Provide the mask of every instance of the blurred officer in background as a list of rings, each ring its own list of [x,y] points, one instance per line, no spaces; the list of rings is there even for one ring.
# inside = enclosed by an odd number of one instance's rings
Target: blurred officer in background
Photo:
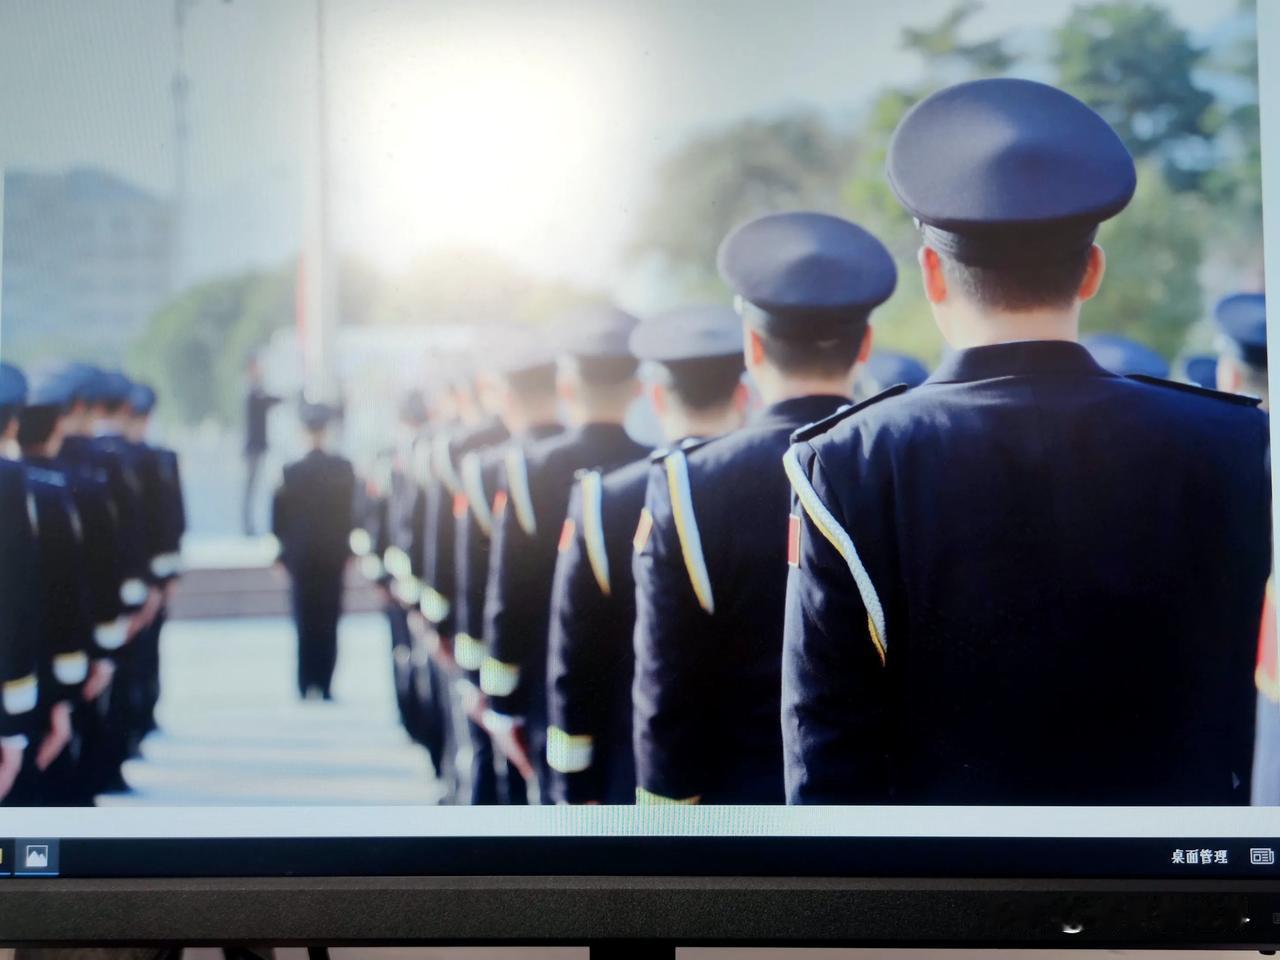
[[[301,698],[332,700],[331,684],[337,658],[337,629],[342,610],[344,574],[348,558],[355,497],[355,477],[351,462],[326,450],[328,428],[335,412],[326,404],[305,403],[300,415],[309,440],[310,451],[301,459],[285,467],[283,480],[274,497],[271,528],[280,545],[279,559],[291,580],[293,614],[298,638],[298,688]]]
[[[874,349],[868,358],[855,383],[854,400],[862,401],[900,383],[914,388],[927,379],[928,369],[920,360],[907,354],[883,349]]]
[[[261,365],[257,358],[249,358],[246,371],[248,386],[245,399],[245,438],[244,453],[246,469],[244,490],[242,500],[242,528],[245,536],[253,536],[257,533],[255,517],[257,486],[261,471],[262,461],[269,449],[268,424],[269,413],[274,406],[281,402],[281,398],[271,395],[264,389]]]
[[[131,382],[120,372],[89,369],[77,392],[84,400],[84,412],[69,418],[60,456],[75,471],[105,478],[115,536],[114,582],[119,604],[114,628],[99,620],[98,643],[110,650],[114,667],[111,694],[105,698],[104,744],[93,752],[102,759],[99,792],[120,792],[129,789],[119,769],[137,745],[136,714],[130,697],[137,675],[137,637],[155,621],[163,596],[151,578],[147,530],[148,512],[159,509],[159,504],[147,503],[140,474],[140,453],[125,437]]]
[[[1222,299],[1215,307],[1214,317],[1219,333],[1217,343],[1219,354],[1216,370],[1217,388],[1223,391],[1258,398],[1264,410],[1269,408],[1266,311],[1265,295],[1261,293],[1238,293]]]
[[[1128,377],[1147,377],[1165,379],[1170,375],[1169,365],[1161,355],[1149,347],[1131,339],[1117,334],[1102,333],[1082,337],[1080,341],[1100,367],[1112,373]]]
[[[547,635],[556,551],[576,470],[586,468],[608,469],[640,458],[646,449],[628,436],[623,423],[639,388],[635,376],[637,363],[627,344],[636,319],[615,307],[593,307],[566,318],[561,327],[557,390],[570,427],[563,433],[527,446],[511,445],[506,453],[500,487],[507,504],[494,521],[484,619],[484,638],[488,651],[480,670],[481,691],[489,698],[488,730],[527,780],[536,781],[541,802],[549,802],[549,773],[545,755]]]
[[[81,525],[68,479],[54,461],[62,438],[57,434],[63,399],[63,385],[57,375],[36,377],[26,404],[18,414],[18,437],[35,514],[41,613],[39,667],[38,727],[41,733],[26,756],[23,773],[10,796],[10,803],[29,806],[90,805],[93,795],[78,780],[74,712],[88,677],[93,635]]]
[[[1136,186],[1134,163],[1115,132],[1086,105],[1058,89],[1026,80],[998,79],[955,85],[923,100],[903,117],[888,150],[888,181],[921,230],[920,267],[936,322],[955,352],[913,391],[893,390],[798,434],[786,462],[797,500],[784,646],[783,722],[789,801],[798,803],[1101,804],[1247,804],[1254,714],[1250,677],[1270,550],[1269,487],[1260,468],[1267,445],[1267,419],[1251,401],[1146,377],[1128,378],[1108,372],[1077,342],[1080,310],[1102,284],[1105,258],[1093,241],[1097,225],[1125,208]]]
[[[582,470],[574,486],[560,542],[551,600],[547,692],[549,707],[547,762],[552,771],[552,796],[557,802],[627,804],[635,802],[631,687],[634,671],[635,588],[632,573],[633,544],[645,531],[641,516],[651,463],[647,457],[609,472]],[[729,306],[698,306],[674,310],[641,323],[631,335],[631,350],[644,365],[647,398],[669,443],[718,435],[740,427],[749,395],[743,381],[742,321]]]
[[[897,280],[892,258],[877,238],[848,221],[818,213],[787,213],[762,217],[737,228],[722,243],[718,259],[721,275],[737,295],[745,331],[745,366],[767,406],[741,430],[670,452],[651,469],[645,505],[647,534],[637,541],[634,709],[634,741],[638,802],[782,803],[783,782],[778,718],[788,495],[782,460],[791,432],[848,404],[857,367],[871,351],[870,312],[890,296]]]
[[[1218,357],[1214,355],[1193,355],[1183,360],[1183,369],[1184,379],[1191,383],[1204,388],[1217,389],[1217,371]]]
[[[160,698],[160,637],[168,615],[168,607],[176,582],[182,571],[181,542],[187,525],[178,458],[174,450],[148,442],[148,433],[157,398],[155,390],[146,384],[134,383],[129,393],[125,429],[126,438],[135,448],[143,499],[147,506],[144,519],[149,580],[159,590],[160,604],[153,621],[139,636],[137,642],[135,686],[131,694],[136,738],[141,739],[156,728],[155,710]]]
[[[524,457],[529,447],[562,431],[557,407],[555,349],[544,333],[530,331],[509,333],[489,362],[497,408],[510,439],[469,450],[461,456],[458,472],[468,508],[457,518],[455,550],[456,565],[454,657],[461,676],[461,697],[470,748],[470,802],[474,805],[526,803],[527,793],[524,777],[494,750],[492,739],[482,725],[485,702],[479,687],[480,672],[485,656],[484,609],[493,525],[507,508],[505,492],[499,489],[500,474],[510,450],[517,446]]]
[[[26,471],[17,461],[18,414],[27,395],[27,382],[19,370],[8,363],[0,363],[0,556],[5,561],[0,564],[0,802],[7,800],[24,765],[24,754],[41,735],[36,708],[39,701],[39,657],[42,638],[35,509],[27,487]]]

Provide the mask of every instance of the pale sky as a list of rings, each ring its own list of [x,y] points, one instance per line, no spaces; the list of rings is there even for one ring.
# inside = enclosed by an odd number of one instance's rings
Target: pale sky
[[[617,279],[630,224],[643,205],[650,176],[665,154],[698,130],[799,104],[838,116],[855,113],[879,87],[918,78],[919,63],[896,49],[902,26],[933,24],[953,0],[617,0],[326,0],[332,179],[336,243],[394,271],[434,248],[484,246],[536,272],[607,285]],[[191,270],[199,274],[282,260],[300,245],[310,119],[315,115],[315,0],[194,0],[186,30],[190,87]],[[0,0],[0,166],[55,170],[77,165],[99,165],[161,194],[172,190],[174,163],[171,82],[175,59],[172,0]],[[990,0],[973,24],[974,35],[1007,34],[1018,44],[1064,16],[1071,0]],[[1179,21],[1201,35],[1235,10],[1235,0],[1166,0]]]

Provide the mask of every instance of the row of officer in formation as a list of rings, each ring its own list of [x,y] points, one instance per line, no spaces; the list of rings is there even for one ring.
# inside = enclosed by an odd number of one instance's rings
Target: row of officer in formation
[[[1110,126],[1080,101],[1044,83],[1003,79],[960,84],[928,97],[905,115],[888,149],[888,182],[921,231],[920,278],[950,353],[928,377],[891,377],[851,403],[872,353],[872,312],[894,292],[895,263],[878,239],[846,219],[810,212],[767,215],[731,232],[717,258],[737,308],[689,308],[639,323],[617,309],[586,310],[561,324],[554,344],[508,336],[489,344],[479,372],[457,373],[427,403],[415,393],[402,406],[403,440],[352,538],[364,568],[384,588],[402,722],[467,802],[1242,804],[1275,773],[1264,750],[1266,657],[1257,658],[1271,548],[1267,415],[1257,407],[1266,382],[1264,298],[1235,296],[1219,306],[1218,390],[1165,380],[1141,348],[1106,336],[1082,345],[1079,315],[1105,279],[1096,227],[1125,208],[1137,182],[1132,159]],[[668,444],[652,455],[624,429],[641,362],[653,371],[646,388]],[[744,367],[764,407],[745,420]],[[1256,720],[1261,774],[1253,775]]]
[[[98,795],[128,790],[121,769],[156,725],[154,711],[160,695],[159,642],[171,590],[181,571],[180,544],[186,522],[175,452],[149,443],[145,437],[157,394],[148,386],[87,364],[67,363],[26,374],[10,364],[0,364],[0,625],[0,802],[7,806],[90,805]]]

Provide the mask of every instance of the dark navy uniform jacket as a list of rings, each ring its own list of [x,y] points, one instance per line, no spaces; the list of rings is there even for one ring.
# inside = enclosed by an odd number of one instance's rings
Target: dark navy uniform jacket
[[[795,429],[830,415],[848,400],[837,396],[810,396],[783,401],[767,408],[740,430],[666,456],[651,470],[645,508],[652,527],[634,558],[637,611],[635,634],[634,743],[639,800],[700,800],[710,803],[782,803],[784,794],[778,714],[789,492],[781,460]]]
[[[39,691],[38,658],[42,642],[40,616],[40,585],[38,577],[38,553],[35,536],[36,512],[34,498],[29,492],[25,469],[18,463],[0,459],[0,569],[0,737],[33,736]]]
[[[127,613],[141,607],[146,598],[146,585],[151,578],[146,529],[148,511],[158,509],[158,505],[146,503],[139,471],[140,457],[136,447],[119,434],[93,437],[71,436],[64,441],[60,458],[83,469],[100,471],[105,477],[116,530],[116,544],[119,569],[118,589],[122,611]]]
[[[631,687],[634,671],[635,586],[632,571],[633,544],[645,498],[650,465],[647,458],[608,473],[583,472],[573,490],[553,580],[548,662],[548,762],[553,772],[552,793],[557,802],[627,804],[635,800],[635,766],[632,752]]]
[[[301,459],[285,467],[283,481],[274,498],[272,518],[272,529],[280,544],[280,559],[293,576],[304,581],[314,575],[333,575],[340,572],[350,553],[350,541],[355,505],[355,478],[352,465],[343,457],[314,449]]]
[[[41,704],[48,707],[57,702],[75,698],[88,675],[90,655],[94,648],[93,627],[83,549],[83,528],[67,478],[48,459],[26,460],[29,487],[36,505],[36,534],[39,556],[40,601],[42,610],[41,629],[40,678]]]
[[[428,486],[424,517],[423,576],[425,587],[422,611],[442,636],[454,637],[456,626],[453,605],[457,589],[456,536],[458,520],[467,510],[467,500],[459,470],[460,459],[467,452],[503,442],[509,436],[502,423],[494,417],[478,425],[440,432],[433,438],[432,465],[432,481]]]
[[[481,448],[466,450],[458,463],[458,473],[468,508],[456,519],[455,538],[455,660],[477,686],[479,673],[486,651],[484,640],[484,609],[493,525],[507,507],[505,490],[500,492],[501,475],[508,450],[512,444],[530,445],[560,433],[563,428],[558,424],[536,425],[517,440],[508,440]]]
[[[797,499],[784,648],[783,719],[789,801],[800,803],[1059,804],[1247,804],[1254,727],[1252,680],[1259,614],[1270,563],[1269,490],[1262,469],[1268,422],[1253,401],[1162,381],[1117,376],[1104,370],[1078,344],[1041,340],[960,350],[911,392],[890,392],[799,436],[787,460]]]
[[[138,454],[138,470],[143,500],[149,506],[144,516],[144,524],[150,576],[155,582],[162,583],[177,577],[181,571],[181,541],[186,529],[186,518],[177,453],[168,448],[146,444],[135,444]]]
[[[481,689],[489,696],[492,708],[500,714],[529,717],[531,728],[545,724],[545,687],[549,607],[556,555],[576,471],[589,468],[608,469],[640,458],[646,449],[629,437],[622,425],[597,423],[578,427],[526,447],[512,444],[505,459],[502,481],[508,504],[494,524],[485,609],[485,640],[489,650],[481,671]]]
[[[87,598],[95,632],[94,658],[110,658],[125,642],[125,630],[121,618],[124,609],[120,599],[120,586],[124,578],[124,561],[117,515],[111,495],[106,473],[90,464],[59,456],[51,465],[67,479],[80,521]]]

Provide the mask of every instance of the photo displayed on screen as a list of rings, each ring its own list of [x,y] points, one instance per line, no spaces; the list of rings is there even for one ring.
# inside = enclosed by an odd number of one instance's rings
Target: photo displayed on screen
[[[1256,5],[1238,0],[658,2],[461,2],[47,0],[0,11],[0,805],[12,807],[712,805],[1205,807],[1280,805],[1280,677],[1277,672]]]

